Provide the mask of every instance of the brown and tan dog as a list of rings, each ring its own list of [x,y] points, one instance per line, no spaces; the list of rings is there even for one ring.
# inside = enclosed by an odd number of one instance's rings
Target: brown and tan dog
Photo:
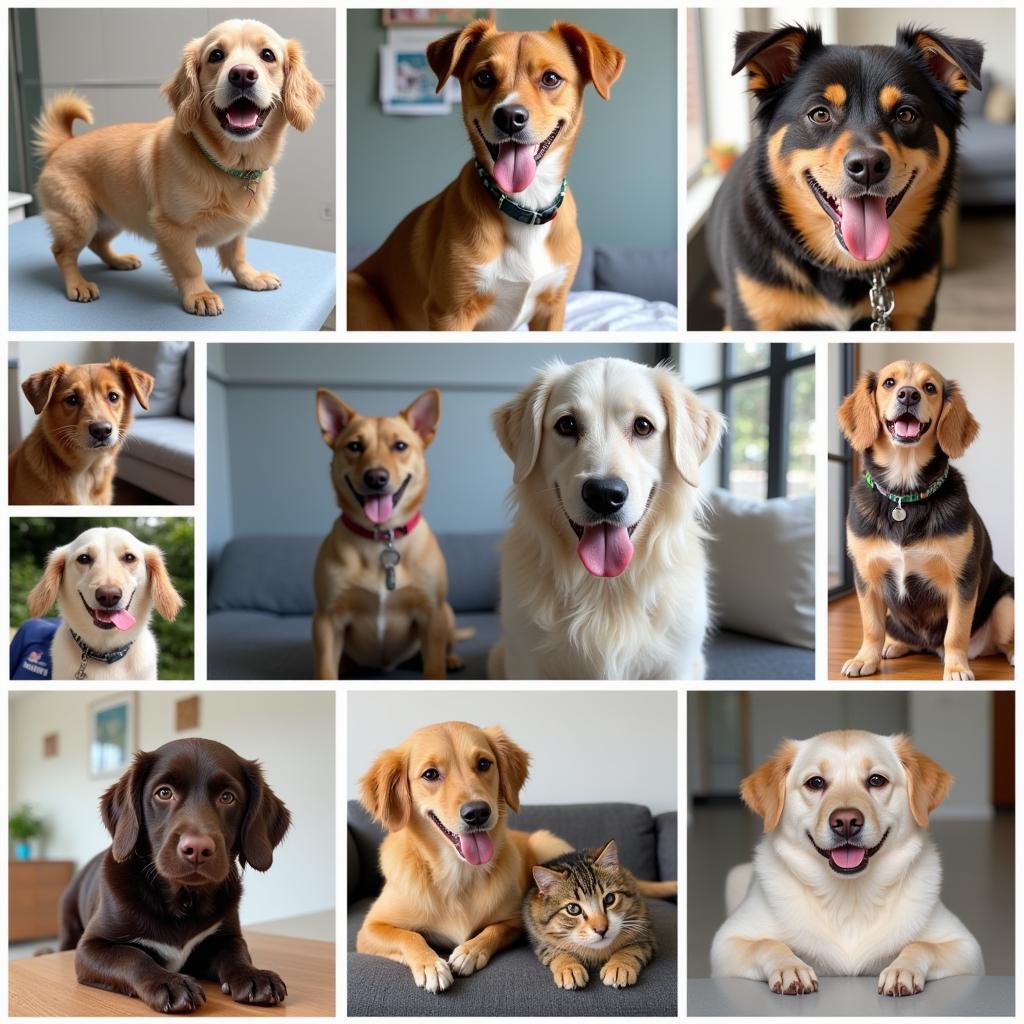
[[[370,668],[389,670],[421,652],[425,677],[439,679],[462,664],[452,651],[456,636],[454,614],[447,602],[447,567],[436,539],[420,512],[428,481],[425,450],[434,438],[440,415],[440,392],[428,389],[396,417],[363,417],[328,390],[317,391],[317,416],[322,435],[333,454],[331,476],[341,513],[320,549],[315,568],[316,611],[312,620],[316,679],[339,679],[343,660]]]
[[[155,382],[153,376],[115,357],[106,364],[69,365],[62,363],[29,376],[21,386],[39,419],[30,434],[9,457],[9,503],[15,505],[111,505],[117,457],[133,419],[132,397],[146,410]]]
[[[474,155],[447,189],[407,215],[379,249],[348,275],[348,326],[350,330],[511,330],[527,322],[531,330],[561,330],[566,301],[582,253],[574,200],[563,181],[583,119],[583,91],[590,82],[605,100],[624,67],[625,55],[600,37],[572,24],[555,22],[547,32],[499,32],[490,20],[480,19],[428,46],[427,56],[441,90],[451,76],[461,83],[461,110]]]

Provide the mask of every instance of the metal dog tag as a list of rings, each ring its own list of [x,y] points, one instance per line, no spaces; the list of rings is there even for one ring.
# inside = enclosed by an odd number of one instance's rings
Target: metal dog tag
[[[385,581],[387,590],[392,591],[396,589],[396,583],[395,568],[400,561],[400,556],[397,550],[392,547],[386,547],[379,556],[379,560],[385,572]]]
[[[891,511],[891,516],[895,521],[900,522],[905,521],[907,514],[905,510],[903,510],[901,506],[898,506]]]

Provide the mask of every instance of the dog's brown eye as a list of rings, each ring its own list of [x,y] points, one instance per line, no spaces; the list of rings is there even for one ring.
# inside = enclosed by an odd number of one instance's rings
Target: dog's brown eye
[[[561,84],[563,79],[555,71],[547,71],[542,76],[541,81],[544,86],[548,88],[553,88]]]
[[[807,780],[804,784],[806,788],[817,791],[820,791],[826,788],[826,782],[821,776],[814,776]]]
[[[905,125],[913,124],[917,119],[917,114],[911,107],[900,107],[896,114],[896,120]]]
[[[78,564],[86,565],[91,564],[93,560],[91,556],[84,553],[79,555],[76,560]]]
[[[108,400],[112,403],[116,403],[120,397],[118,393],[113,391],[108,394]]]
[[[654,427],[652,423],[644,417],[639,417],[634,422],[633,429],[634,434],[640,437],[646,437],[654,432]]]
[[[818,107],[809,112],[808,117],[813,123],[821,125],[826,124],[831,122],[832,118],[831,112],[825,107]]]
[[[168,801],[173,798],[173,790],[168,786],[161,786],[155,791],[155,795],[158,800],[164,801]]]
[[[440,772],[435,768],[428,768],[422,773],[421,778],[429,782],[438,781],[440,778]]]
[[[347,450],[356,453],[361,453],[364,449],[364,445],[359,441],[351,441],[346,446]]]
[[[870,788],[881,788],[887,785],[888,780],[882,775],[876,773],[869,776],[867,783]]]
[[[481,88],[486,89],[493,87],[496,83],[496,79],[494,75],[490,70],[484,69],[477,73],[473,79],[474,83]]]
[[[260,53],[260,57],[264,62],[271,63],[276,60],[276,55],[270,48],[264,48]]]
[[[136,556],[130,552],[126,552],[122,557],[122,561],[130,564],[136,562],[137,560]]]
[[[225,791],[219,796],[220,803],[227,805],[235,804],[236,800],[235,795],[229,791]]]
[[[480,772],[484,772],[488,770],[492,766],[492,762],[488,759],[482,757],[477,764],[477,768]]]
[[[895,386],[895,380],[890,377],[885,380],[882,387],[889,389]]]
[[[929,394],[935,394],[937,390],[934,384],[930,383],[925,383],[924,390]]]
[[[394,444],[393,449],[400,452],[408,449],[408,445],[405,441],[399,441]]]
[[[222,62],[225,58],[225,52],[218,48],[214,48],[210,53],[208,57],[208,62],[211,64]]]
[[[69,394],[64,400],[65,403],[70,406],[75,406],[79,404],[79,397],[75,394]]]
[[[568,903],[565,908],[566,912],[573,916],[578,916],[582,913],[582,909],[577,903]]]
[[[579,437],[578,425],[574,417],[570,415],[564,415],[556,421],[554,429],[558,434],[568,437]]]

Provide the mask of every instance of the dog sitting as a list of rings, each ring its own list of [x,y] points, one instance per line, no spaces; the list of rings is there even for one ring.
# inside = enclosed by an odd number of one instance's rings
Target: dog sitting
[[[572,24],[555,22],[547,32],[499,32],[491,20],[479,19],[428,46],[427,55],[441,91],[451,76],[460,81],[462,114],[474,156],[449,187],[407,215],[378,250],[360,264],[348,277],[348,326],[350,330],[512,330],[527,322],[531,330],[561,330],[564,322],[565,302],[582,253],[574,201],[564,178],[583,118],[583,91],[590,82],[604,100],[624,68],[625,54],[598,36]]]
[[[974,680],[969,660],[1001,652],[1014,664],[1014,582],[993,560],[990,538],[967,493],[965,480],[948,462],[963,455],[980,430],[957,385],[926,363],[897,361],[876,372],[865,373],[838,410],[839,423],[852,448],[861,453],[864,473],[852,490],[846,530],[848,550],[854,566],[863,633],[859,651],[842,666],[842,676],[866,676],[877,672],[881,659],[898,658],[915,651],[935,651],[943,660],[943,680]]]

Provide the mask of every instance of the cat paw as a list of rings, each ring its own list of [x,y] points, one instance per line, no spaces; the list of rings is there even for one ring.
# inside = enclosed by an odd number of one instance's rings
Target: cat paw
[[[430,992],[436,993],[446,991],[453,983],[453,975],[449,966],[441,957],[436,957],[432,960],[421,961],[409,964],[416,985]]]
[[[618,961],[611,959],[601,968],[600,975],[602,981],[606,986],[618,988],[628,987],[636,984],[639,972],[633,964]]]
[[[572,990],[584,988],[589,983],[589,975],[585,967],[581,963],[564,964],[557,969],[552,966],[552,972],[556,986],[566,990]]]
[[[461,976],[468,976],[481,969],[489,963],[489,954],[485,949],[474,950],[470,944],[466,943],[455,948],[449,956],[448,963],[454,973]]]

